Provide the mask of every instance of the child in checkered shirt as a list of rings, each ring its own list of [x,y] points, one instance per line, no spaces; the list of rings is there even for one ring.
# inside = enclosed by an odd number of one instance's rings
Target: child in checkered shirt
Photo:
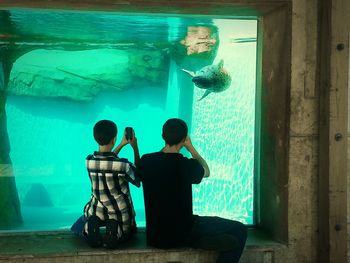
[[[138,187],[141,185],[138,177],[135,172],[136,166],[126,159],[119,158],[118,154],[125,145],[130,144],[134,152],[135,165],[140,161],[137,139],[133,130],[132,137],[127,139],[125,131],[121,141],[113,151],[115,145],[117,133],[117,127],[114,122],[107,120],[101,120],[94,125],[94,137],[99,146],[99,150],[87,156],[86,160],[86,164],[91,184],[92,191],[90,201],[84,206],[84,215],[79,218],[70,229],[76,234],[86,239],[89,245],[93,247],[97,247],[104,246],[108,248],[115,248],[120,243],[131,237],[136,231],[135,213],[129,189],[129,182]],[[104,237],[102,237],[100,228],[105,226],[106,230]]]

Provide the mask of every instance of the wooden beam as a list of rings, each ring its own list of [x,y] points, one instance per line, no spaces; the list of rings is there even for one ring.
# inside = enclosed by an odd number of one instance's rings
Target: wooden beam
[[[41,8],[69,10],[106,11],[133,13],[150,13],[177,14],[199,15],[218,16],[260,16],[270,12],[276,8],[292,2],[292,0],[223,0],[219,1],[181,0],[174,1],[166,0],[155,0],[151,1],[133,0],[49,0],[35,0],[31,1],[25,0],[0,0],[0,9],[19,8]]]
[[[346,138],[347,132],[348,83],[349,55],[349,29],[350,21],[349,17],[350,7],[350,2],[347,0],[325,0],[320,2],[320,50],[319,54],[320,82],[320,131],[319,164],[319,256],[318,262],[323,263],[338,262],[347,262],[347,142]]]

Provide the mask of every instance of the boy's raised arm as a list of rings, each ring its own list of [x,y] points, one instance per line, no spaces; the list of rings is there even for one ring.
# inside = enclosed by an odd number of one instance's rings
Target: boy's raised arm
[[[125,130],[121,141],[119,144],[118,144],[113,152],[117,155],[118,155],[121,150],[124,146],[128,144],[128,142],[125,136]]]
[[[130,144],[133,149],[134,153],[134,163],[136,167],[138,166],[140,161],[140,157],[137,140],[134,130],[133,131],[133,135],[131,139],[129,140],[126,139],[126,132],[124,131],[123,137],[121,141],[117,146],[113,152],[118,155],[121,150],[125,145]]]
[[[207,163],[197,151],[194,147],[191,141],[189,136],[187,136],[184,143],[184,147],[191,153],[193,159],[196,159],[202,166],[204,170],[204,177],[209,177],[210,175],[210,171],[209,167]]]
[[[133,148],[134,154],[134,163],[136,167],[138,167],[140,163],[140,157],[138,145],[137,138],[136,138],[134,130],[133,129],[133,134],[132,138],[129,142],[132,148]]]
[[[126,132],[124,131],[123,137],[121,141],[117,146],[113,152],[118,155],[121,150],[125,145],[130,144],[133,149],[134,153],[134,163],[136,167],[139,165],[140,161],[140,157],[137,140],[133,129],[133,135],[131,139],[129,140],[126,139]],[[133,164],[128,162],[125,177],[127,181],[133,184],[138,187],[140,186],[140,181],[138,175],[136,174],[136,170],[133,166]]]

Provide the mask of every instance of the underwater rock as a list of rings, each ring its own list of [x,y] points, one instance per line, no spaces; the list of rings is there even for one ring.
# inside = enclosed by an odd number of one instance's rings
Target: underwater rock
[[[1,213],[0,214],[0,229],[9,229],[22,223],[22,218],[21,211],[17,189],[15,179],[13,172],[12,165],[8,165],[0,164],[0,209]]]
[[[7,129],[7,123],[5,109],[5,105],[6,97],[4,92],[0,92],[0,212],[0,229],[9,229],[22,223],[22,218],[18,193],[12,167],[11,159],[9,155],[10,149],[9,139]],[[0,75],[4,74],[1,70]]]
[[[156,80],[160,81],[164,76],[166,71],[163,67],[163,58],[158,51],[152,51],[146,50],[142,51],[128,50],[102,49],[78,51],[48,50],[37,49],[26,54],[17,59],[12,69],[7,92],[13,95],[20,95],[44,97],[62,97],[71,99],[77,101],[88,101],[94,98],[100,91],[105,90],[119,91],[131,87],[138,86],[138,81],[141,77],[144,83],[154,84]]]
[[[145,85],[145,79],[148,85],[162,86],[167,87],[169,70],[169,62],[168,57],[161,52],[157,51],[148,51],[135,49],[129,56],[129,71],[132,76],[134,81],[138,83],[143,82],[142,84]]]
[[[5,109],[6,97],[5,93],[0,91],[0,146],[0,165],[3,164],[11,164],[10,155],[9,156],[10,150],[10,146],[8,134],[7,129],[7,121]]]
[[[187,30],[187,35],[184,39],[180,41],[180,43],[187,47],[187,55],[196,54],[206,52],[211,52],[214,46],[217,44],[218,40],[216,36],[213,32],[211,28],[203,26],[189,26]]]
[[[189,68],[193,68],[195,71],[204,66],[212,63],[216,56],[219,44],[218,28],[213,25],[211,26],[191,26],[187,27],[187,32],[183,39],[177,43],[173,43],[171,47],[171,56],[176,62],[180,67]]]
[[[25,206],[31,206],[44,207],[53,206],[53,204],[49,195],[46,189],[43,184],[39,183],[34,183],[36,184],[32,184],[22,203]]]

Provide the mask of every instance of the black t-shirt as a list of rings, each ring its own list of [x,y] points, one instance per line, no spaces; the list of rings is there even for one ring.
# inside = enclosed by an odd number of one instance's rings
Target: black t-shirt
[[[204,174],[204,169],[197,160],[187,158],[178,153],[169,153],[157,152],[142,156],[139,167],[139,173],[143,187],[146,215],[147,244],[158,247],[171,247],[182,246],[193,224],[192,195],[192,184],[197,184],[201,182]]]

